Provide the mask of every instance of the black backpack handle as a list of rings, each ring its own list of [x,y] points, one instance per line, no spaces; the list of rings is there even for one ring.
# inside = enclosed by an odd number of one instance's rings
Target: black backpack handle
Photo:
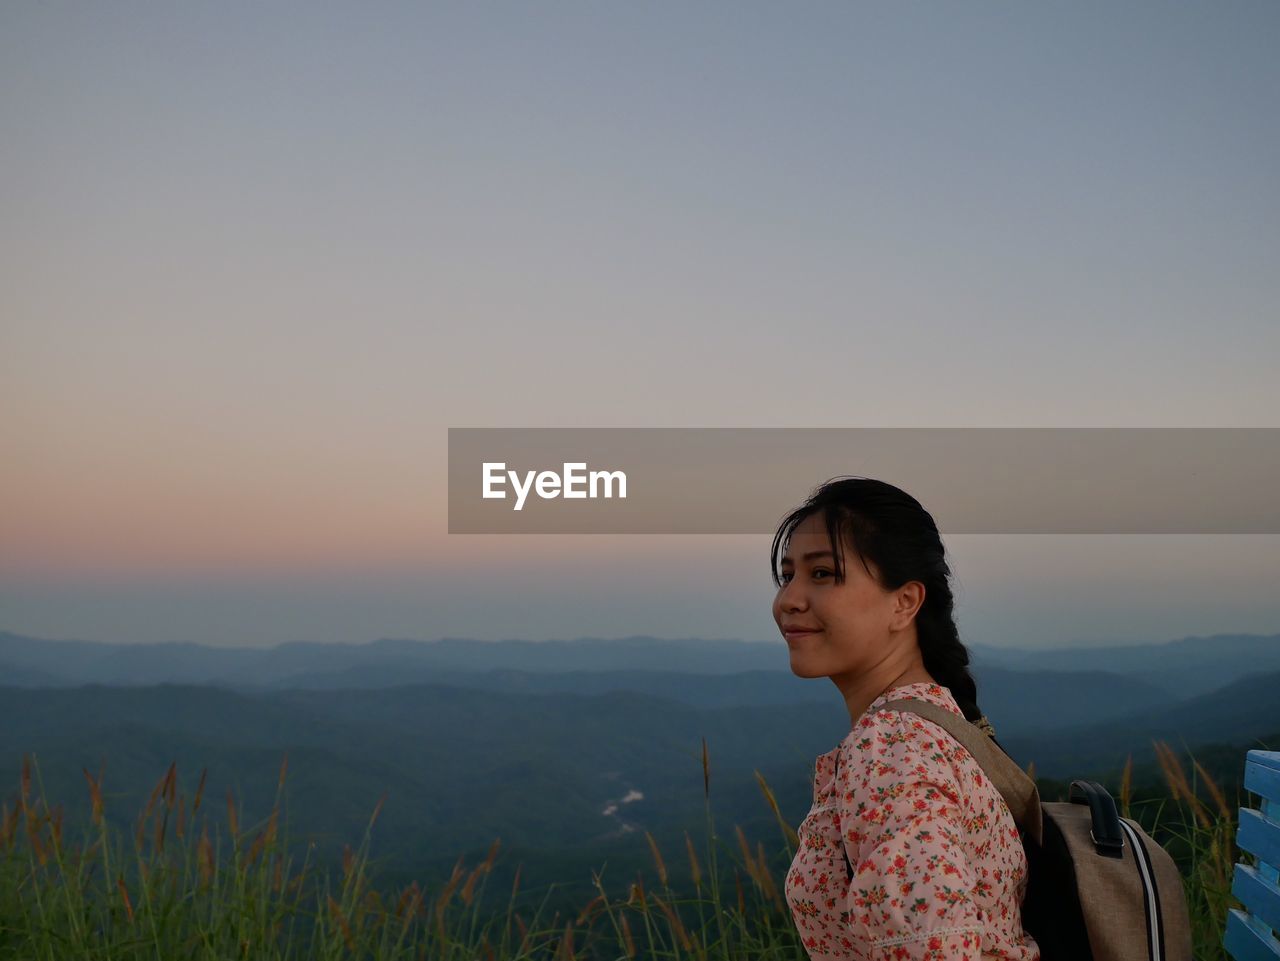
[[[1114,800],[1102,785],[1094,781],[1076,780],[1071,782],[1069,792],[1069,802],[1076,804],[1089,804],[1091,819],[1091,836],[1098,854],[1114,858],[1123,858],[1124,839],[1119,816]]]

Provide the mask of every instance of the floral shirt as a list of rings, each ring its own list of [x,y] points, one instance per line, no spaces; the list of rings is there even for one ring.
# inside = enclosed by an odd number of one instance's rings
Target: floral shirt
[[[963,716],[949,690],[929,682],[902,685],[882,694],[856,722],[839,746],[815,759],[814,804],[798,830],[800,845],[786,878],[784,893],[810,959],[855,959],[873,961],[1012,959],[1038,961],[1039,947],[1022,929],[1020,906],[1026,888],[1027,865],[1020,837],[1007,805],[971,755],[938,725],[912,714],[880,709],[885,702],[905,696],[929,701]],[[845,854],[854,873],[850,880]]]

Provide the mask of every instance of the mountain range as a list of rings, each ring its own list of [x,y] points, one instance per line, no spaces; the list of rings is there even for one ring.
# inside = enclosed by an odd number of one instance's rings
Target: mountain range
[[[588,672],[595,674],[653,672],[706,677],[767,671],[795,681],[784,700],[803,699],[800,689],[814,687],[790,675],[784,643],[700,638],[669,639],[640,636],[612,639],[479,641],[451,637],[437,640],[381,639],[365,643],[290,642],[272,647],[220,647],[181,642],[129,644],[40,639],[0,630],[0,681],[8,685],[44,687],[86,684],[214,684],[237,689],[379,687],[414,682],[450,682],[484,672],[510,676],[494,684],[538,684],[524,676]],[[1031,649],[969,644],[976,674],[997,668],[1022,673],[1089,673],[1128,677],[1166,695],[1185,697],[1208,692],[1246,674],[1280,670],[1280,635],[1226,635],[1182,638],[1160,644],[1091,648]]]
[[[770,784],[785,819],[796,825],[811,802],[812,760],[847,734],[850,718],[830,681],[794,678],[779,645],[720,640],[437,641],[384,640],[362,645],[289,644],[270,649],[51,641],[0,632],[0,762],[9,765],[12,788],[0,794],[12,806],[21,756],[33,753],[50,798],[74,803],[86,793],[82,770],[104,771],[108,817],[129,825],[158,777],[176,760],[181,789],[189,798],[204,767],[215,799],[231,791],[250,821],[269,812],[282,759],[288,752],[287,800],[291,830],[335,855],[342,842],[357,843],[378,800],[387,793],[372,846],[387,878],[447,875],[457,857],[480,860],[495,837],[503,839],[505,864],[524,863],[524,884],[588,878],[606,860],[615,872],[647,867],[646,830],[668,851],[683,850],[686,829],[696,838],[704,817],[702,743],[710,755],[711,810],[722,835],[737,823],[748,837],[776,844],[778,827],[756,781],[757,770]],[[1074,662],[1056,652],[974,648],[981,702],[1009,753],[1051,779],[1085,776],[1149,758],[1153,738],[1184,746],[1231,744],[1280,746],[1280,637],[1226,635],[1134,649],[1082,650]],[[1206,676],[1222,683],[1206,692]]]

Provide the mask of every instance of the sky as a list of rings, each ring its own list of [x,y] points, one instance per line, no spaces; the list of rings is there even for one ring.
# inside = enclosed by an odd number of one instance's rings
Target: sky
[[[1280,8],[1269,2],[1227,4],[538,4],[3,4],[0,20],[0,629],[45,637],[248,645],[403,637],[709,636],[774,641],[767,536],[448,535],[445,482],[448,427],[1089,427],[1270,427],[1277,426],[1280,280]],[[1161,640],[1217,632],[1280,633],[1280,539],[1275,536],[966,535],[949,538],[963,638],[1022,646]],[[796,503],[823,478],[796,477]]]

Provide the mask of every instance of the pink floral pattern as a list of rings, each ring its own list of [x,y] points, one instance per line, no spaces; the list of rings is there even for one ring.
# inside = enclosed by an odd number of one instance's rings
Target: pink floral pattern
[[[935,683],[914,683],[883,693],[862,715],[839,746],[815,759],[814,804],[798,830],[800,844],[785,881],[786,898],[810,959],[855,959],[872,961],[1012,959],[1038,961],[1039,947],[1022,929],[1020,906],[1026,888],[1027,866],[1019,832],[1003,799],[968,752],[939,726],[912,714],[880,709],[885,702],[902,697],[923,699],[963,715],[949,691]],[[850,880],[844,855],[855,871]]]

